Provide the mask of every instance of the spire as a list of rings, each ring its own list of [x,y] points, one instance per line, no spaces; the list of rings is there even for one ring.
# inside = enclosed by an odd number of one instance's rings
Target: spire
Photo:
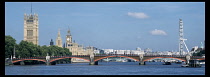
[[[58,47],[62,47],[62,41],[60,33],[60,29],[58,29],[58,35],[56,40],[56,44]]]
[[[68,35],[71,35],[70,32],[69,26],[68,28],[68,32],[67,30]]]
[[[58,37],[60,37],[60,28],[58,31]]]

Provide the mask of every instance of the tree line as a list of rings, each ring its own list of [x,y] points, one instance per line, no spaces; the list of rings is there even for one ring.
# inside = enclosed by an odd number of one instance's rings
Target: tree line
[[[47,46],[46,45],[42,46],[33,44],[33,43],[22,40],[19,44],[16,44],[16,40],[12,37],[9,35],[5,35],[5,58],[10,58],[12,54],[13,57],[14,53],[13,53],[15,50],[15,56],[16,58],[31,57],[40,57],[47,56],[47,52],[49,55],[50,56],[66,56],[68,55],[69,56],[73,54],[70,51],[69,53],[69,49],[56,46],[55,45]]]
[[[191,55],[196,56],[203,56],[204,53],[205,55],[205,49],[199,48],[195,51],[196,52]],[[193,48],[191,51],[194,50]]]

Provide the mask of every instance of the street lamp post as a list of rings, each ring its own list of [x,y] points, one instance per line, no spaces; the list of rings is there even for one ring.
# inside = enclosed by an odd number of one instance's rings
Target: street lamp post
[[[15,56],[15,47],[14,45],[14,49],[13,54],[14,52],[13,57],[13,58],[17,58]]]

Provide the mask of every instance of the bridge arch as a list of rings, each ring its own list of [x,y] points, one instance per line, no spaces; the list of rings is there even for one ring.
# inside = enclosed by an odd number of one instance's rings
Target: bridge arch
[[[49,61],[51,62],[59,60],[69,58],[75,58],[82,59],[87,61],[91,61],[89,60],[84,58],[76,57],[63,57],[59,58],[56,58]]]
[[[151,58],[143,60],[144,61],[148,61],[153,59],[162,58],[170,58],[177,59],[182,61],[186,61],[187,60],[183,59],[172,57],[155,57]]]
[[[102,57],[98,59],[97,59],[93,61],[99,61],[99,60],[111,57],[123,57],[131,59],[138,61],[140,60],[130,57],[126,56],[105,56],[107,57]]]
[[[19,59],[21,60],[16,60],[11,62],[14,63],[27,60],[35,60],[39,61],[46,62],[46,60],[38,59]]]

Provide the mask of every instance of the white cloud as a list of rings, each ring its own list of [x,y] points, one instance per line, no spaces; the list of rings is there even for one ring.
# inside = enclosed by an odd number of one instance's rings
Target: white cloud
[[[131,16],[137,18],[144,19],[150,17],[145,14],[146,13],[138,12],[140,13],[134,12],[128,12],[128,16]]]
[[[164,31],[162,30],[158,30],[156,29],[149,32],[153,35],[166,35],[168,34]]]

